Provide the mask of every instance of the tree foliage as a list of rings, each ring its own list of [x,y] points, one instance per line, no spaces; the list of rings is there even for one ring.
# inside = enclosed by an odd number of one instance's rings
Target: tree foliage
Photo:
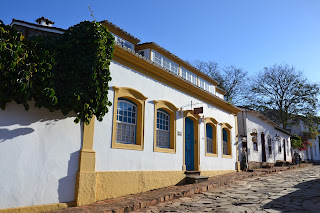
[[[233,104],[239,104],[241,105],[245,103],[244,96],[247,88],[246,84],[247,80],[247,72],[242,69],[235,66],[229,66],[221,68],[216,62],[210,61],[206,62],[198,60],[194,60],[192,63],[195,67],[212,78],[216,80],[220,83],[219,86],[226,91],[225,100]]]
[[[317,97],[319,93],[319,85],[310,83],[303,77],[302,72],[296,70],[295,67],[284,64],[285,65],[274,65],[269,67],[265,67],[256,77],[251,79],[252,84],[250,89],[251,93],[248,97],[252,107],[260,111],[276,122],[282,124],[285,129],[289,121],[292,120],[298,115],[309,115],[307,114],[315,115],[317,109],[318,101]]]
[[[111,79],[109,67],[113,54],[114,46],[113,47],[114,38],[101,23],[85,21],[69,28],[63,35],[39,36],[28,39],[24,38],[21,33],[17,32],[15,29],[0,22],[0,107],[4,110],[7,103],[14,101],[19,104],[23,104],[27,111],[29,107],[28,102],[34,100],[35,106],[39,108],[44,107],[51,111],[60,110],[65,115],[72,111],[76,113],[77,117],[74,122],[78,123],[80,119],[83,122],[89,123],[94,114],[100,122],[108,111],[108,106],[112,105],[108,98],[108,83]]]

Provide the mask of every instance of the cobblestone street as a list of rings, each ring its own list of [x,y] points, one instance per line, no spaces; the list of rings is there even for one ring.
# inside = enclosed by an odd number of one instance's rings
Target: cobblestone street
[[[189,197],[185,197],[178,199],[158,204],[147,209],[142,209],[137,212],[248,212],[257,212],[255,213],[264,212],[320,212],[320,166],[314,166],[305,168],[275,173],[263,176],[255,177],[235,182],[229,185],[221,187]]]

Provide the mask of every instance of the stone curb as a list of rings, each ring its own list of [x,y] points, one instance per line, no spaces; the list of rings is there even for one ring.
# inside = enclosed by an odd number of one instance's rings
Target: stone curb
[[[256,176],[260,176],[276,172],[295,169],[305,167],[312,166],[312,164],[303,164],[299,165],[294,165],[287,167],[283,167],[265,168],[257,169],[252,172],[243,172],[231,173],[212,177],[208,179],[209,180],[204,182],[193,184],[184,185],[176,186],[172,186],[141,193],[112,199],[108,199],[84,206],[67,208],[68,209],[62,209],[54,212],[58,213],[85,212],[93,212],[116,213],[121,213],[133,211],[151,206],[167,201],[183,197],[187,197],[216,188],[220,186],[226,185],[238,180]]]

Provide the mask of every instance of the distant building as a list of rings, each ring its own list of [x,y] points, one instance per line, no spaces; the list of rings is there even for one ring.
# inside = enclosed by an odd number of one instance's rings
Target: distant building
[[[291,125],[290,126],[290,130],[292,134],[295,134],[303,138],[305,138],[310,142],[310,146],[305,147],[308,149],[304,150],[295,149],[300,155],[303,161],[312,161],[310,162],[316,161],[320,161],[320,148],[319,143],[320,139],[320,135],[312,135],[308,134],[309,129],[308,128],[301,119],[299,121]],[[318,127],[318,131],[320,134],[320,125],[318,124],[313,124]]]
[[[244,147],[247,151],[248,156],[249,168],[255,168],[260,167],[264,164],[267,165],[267,163],[273,164],[277,161],[281,161],[292,162],[292,158],[290,138],[290,133],[286,131],[281,128],[275,123],[260,113],[252,109],[245,108],[239,107],[242,111],[238,113],[238,125],[239,151],[240,163],[243,149]]]
[[[54,22],[51,21],[43,17],[39,18],[36,21],[38,24],[31,23],[20,20],[13,19],[11,25],[12,26],[13,26],[19,31],[23,33],[23,35],[27,36],[38,35],[58,34],[62,34],[66,31],[64,29],[53,27]]]

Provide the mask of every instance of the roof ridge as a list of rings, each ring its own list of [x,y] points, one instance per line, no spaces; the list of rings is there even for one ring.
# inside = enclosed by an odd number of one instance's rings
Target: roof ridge
[[[137,43],[141,41],[140,40],[129,33],[121,28],[117,26],[111,22],[107,20],[102,20],[104,21],[100,21],[100,23],[104,23],[108,24],[121,32],[125,34],[131,38],[137,41]]]

